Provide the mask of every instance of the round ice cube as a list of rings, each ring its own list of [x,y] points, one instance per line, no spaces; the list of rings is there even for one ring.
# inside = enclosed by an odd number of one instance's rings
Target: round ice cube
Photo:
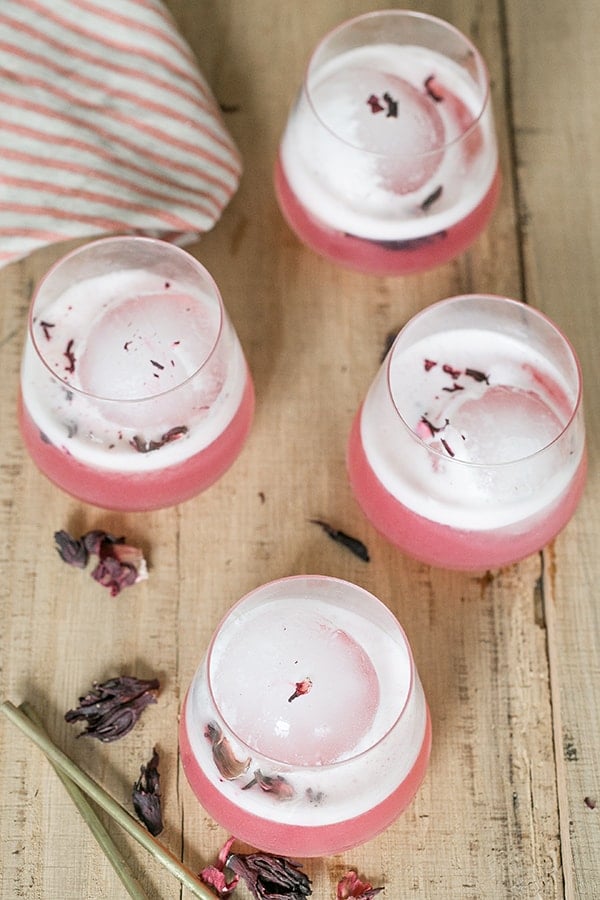
[[[274,622],[270,613],[268,623],[259,618],[245,624],[238,638],[214,665],[212,673],[213,688],[222,713],[236,734],[257,751],[277,760],[303,765],[327,764],[349,755],[373,723],[379,700],[379,682],[372,663],[362,648],[349,634],[328,621],[298,610]],[[296,683],[310,680],[309,691],[293,699]]]
[[[99,397],[126,400],[148,398],[164,392],[182,383],[203,363],[215,340],[218,324],[211,322],[209,314],[192,298],[186,294],[166,292],[130,296],[120,303],[110,305],[93,325],[78,360],[78,372],[81,388],[87,392]]]
[[[312,94],[314,106],[323,123],[341,139],[372,155],[373,176],[384,180],[383,186],[393,192],[403,194],[417,190],[432,178],[440,164],[445,138],[445,129],[436,105],[424,90],[419,90],[399,76],[365,67],[337,71],[313,88]]]
[[[466,401],[452,415],[452,427],[464,435],[464,441],[454,441],[457,458],[467,458],[473,462],[495,464],[516,460],[532,454],[541,449],[554,439],[561,431],[561,422],[545,401],[536,392],[505,386],[493,386],[479,398]]]

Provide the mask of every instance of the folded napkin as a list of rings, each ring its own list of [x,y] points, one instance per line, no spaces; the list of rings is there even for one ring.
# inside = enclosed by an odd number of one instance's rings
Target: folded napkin
[[[127,232],[150,234],[172,240],[193,239],[212,227],[237,188],[241,172],[241,159],[222,121],[220,110],[189,48],[160,0],[0,0],[0,266],[23,257],[41,245],[78,237]]]

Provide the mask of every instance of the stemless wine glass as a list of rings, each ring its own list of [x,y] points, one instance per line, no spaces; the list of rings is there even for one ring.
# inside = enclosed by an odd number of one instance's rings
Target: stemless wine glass
[[[366,515],[380,532],[409,555],[436,566],[477,571],[513,563],[543,548],[566,524],[576,509],[585,482],[586,456],[580,367],[572,347],[556,326],[540,312],[517,301],[495,296],[470,295],[443,300],[418,313],[400,332],[372,384],[352,426],[348,449],[348,471],[354,494]]]
[[[389,826],[411,801],[425,775],[431,744],[429,712],[405,633],[388,608],[371,594],[353,584],[335,578],[308,575],[285,578],[260,586],[235,604],[220,623],[184,700],[180,724],[180,749],[183,766],[194,793],[211,816],[237,838],[263,850],[287,856],[319,856],[336,853],[366,841]]]
[[[499,191],[498,161],[487,70],[479,53],[468,39],[447,22],[425,14],[399,10],[386,10],[358,16],[337,27],[322,40],[311,58],[299,96],[290,113],[282,139],[275,172],[275,189],[283,215],[299,239],[318,253],[352,269],[386,275],[400,275],[436,266],[458,255],[474,241],[490,219]]]
[[[58,486],[83,501],[111,509],[134,511],[170,506],[194,496],[219,478],[238,456],[251,426],[254,404],[253,385],[240,343],[224,308],[217,286],[206,269],[188,253],[166,242],[142,237],[113,237],[86,244],[63,258],[44,276],[33,297],[22,364],[19,418],[24,441],[37,467]]]

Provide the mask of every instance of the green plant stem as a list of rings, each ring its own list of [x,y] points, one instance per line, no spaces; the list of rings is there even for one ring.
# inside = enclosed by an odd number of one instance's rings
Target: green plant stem
[[[82,817],[100,846],[129,895],[134,900],[148,900],[147,895],[131,872],[125,860],[98,816],[88,801],[84,792],[54,763],[50,761],[55,771]],[[27,703],[22,703],[19,708],[37,727],[47,735],[42,722],[33,708]]]
[[[51,740],[24,712],[9,701],[4,701],[0,706],[0,711],[8,718],[41,749],[48,759],[86,794],[112,817],[123,829],[157,859],[197,897],[203,900],[215,900],[216,895],[200,882],[192,871],[188,869],[166,848],[161,844],[122,807],[99,785],[54,744]]]

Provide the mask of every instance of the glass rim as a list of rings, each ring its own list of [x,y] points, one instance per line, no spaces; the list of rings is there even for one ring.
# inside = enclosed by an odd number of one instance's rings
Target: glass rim
[[[304,772],[324,772],[339,768],[357,760],[370,753],[384,742],[404,717],[414,694],[416,668],[411,647],[404,629],[395,615],[382,601],[369,591],[352,582],[333,576],[314,574],[301,574],[290,576],[284,576],[264,583],[250,590],[232,605],[218,623],[211,638],[202,665],[206,667],[207,688],[210,698],[222,721],[241,746],[252,755],[257,755],[274,766],[286,771],[299,769]],[[278,759],[258,750],[241,737],[231,725],[223,714],[214,693],[211,672],[211,663],[215,644],[226,622],[238,612],[241,606],[250,601],[264,590],[285,583],[297,583],[302,581],[316,581],[338,584],[361,594],[386,615],[393,624],[406,649],[409,666],[408,686],[405,699],[400,709],[387,729],[367,747],[340,760],[324,764],[305,765]]]
[[[522,464],[546,452],[558,443],[570,429],[578,414],[582,405],[583,381],[580,361],[570,340],[553,320],[540,310],[523,301],[516,300],[502,295],[474,293],[458,295],[440,300],[425,307],[409,319],[397,334],[384,363],[387,390],[398,419],[416,442],[427,451],[448,465],[469,468],[475,470],[498,470]],[[573,364],[577,382],[577,390],[568,419],[553,438],[535,451],[513,459],[490,463],[465,460],[454,457],[426,443],[411,427],[402,414],[395,399],[391,381],[391,367],[394,356],[401,339],[411,327],[434,312],[451,305],[455,305],[478,300],[491,304],[506,305],[525,310],[527,314],[548,326],[567,350]]]
[[[487,65],[482,55],[473,42],[455,26],[443,19],[424,12],[398,9],[383,9],[364,13],[346,20],[331,28],[319,41],[312,51],[304,72],[302,90],[315,117],[321,124],[337,141],[349,148],[378,159],[387,159],[387,153],[366,149],[342,137],[326,122],[314,103],[309,83],[317,55],[334,36],[362,21],[387,16],[425,20],[439,26],[444,30],[452,32],[462,40],[481,68],[485,86],[480,108],[466,129],[452,140],[446,142],[435,148],[424,153],[413,154],[410,158],[425,160],[443,152],[467,140],[479,125],[491,101],[490,77]]]
[[[184,249],[167,241],[156,238],[137,235],[114,235],[86,242],[65,254],[55,261],[42,276],[36,285],[31,297],[28,318],[28,333],[37,357],[54,379],[78,396],[108,404],[135,405],[161,400],[185,387],[208,365],[216,350],[222,337],[226,315],[224,303],[219,289],[214,278],[202,263]],[[125,243],[154,245],[169,251],[190,263],[205,278],[213,292],[218,305],[219,315],[218,326],[213,340],[201,363],[184,379],[177,384],[149,396],[133,397],[107,397],[76,386],[59,374],[48,364],[42,349],[43,345],[36,337],[34,326],[37,318],[34,314],[35,304],[48,280],[61,268],[63,264],[100,246],[105,246],[112,243],[121,244]]]

